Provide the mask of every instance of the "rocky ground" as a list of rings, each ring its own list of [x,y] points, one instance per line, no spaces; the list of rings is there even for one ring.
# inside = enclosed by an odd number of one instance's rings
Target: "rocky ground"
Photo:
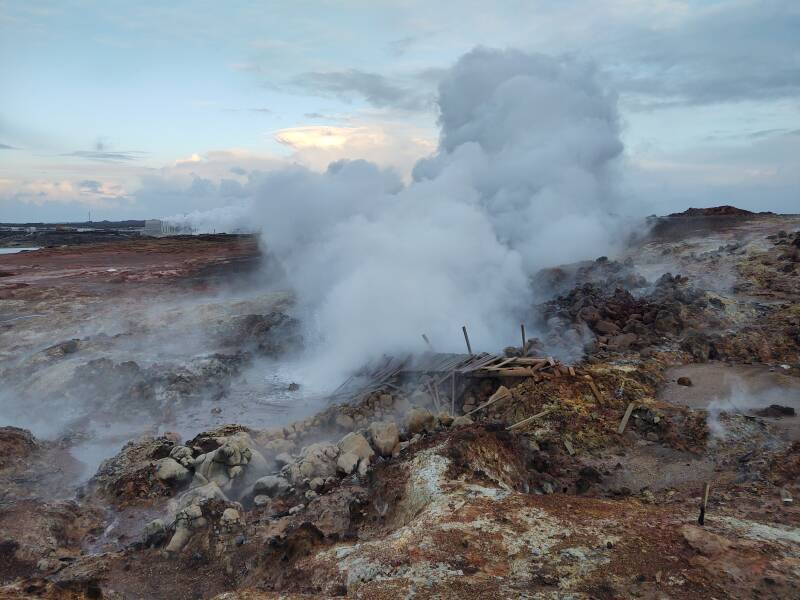
[[[555,290],[549,297],[533,300],[528,320],[538,335],[506,355],[559,356],[548,376],[474,378],[462,382],[452,409],[436,410],[439,394],[450,398],[449,383],[436,390],[421,378],[354,396],[316,411],[299,411],[308,392],[283,377],[254,385],[252,373],[289,360],[305,343],[288,294],[263,290],[247,268],[259,260],[254,240],[229,237],[179,238],[57,249],[0,257],[0,329],[1,416],[10,424],[33,426],[0,429],[0,598],[209,598],[237,600],[280,598],[787,598],[800,596],[800,447],[796,416],[800,382],[800,217],[722,213],[684,214],[662,219],[622,256],[546,270],[533,278],[534,288]],[[86,448],[102,442],[105,460],[86,474]],[[708,484],[704,522],[697,521]],[[177,331],[194,333],[176,345]],[[74,406],[67,420],[55,417]],[[145,308],[157,297],[159,310]]]

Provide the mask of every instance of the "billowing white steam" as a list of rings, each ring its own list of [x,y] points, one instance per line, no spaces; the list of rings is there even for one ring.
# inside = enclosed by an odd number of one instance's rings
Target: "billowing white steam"
[[[251,181],[257,218],[267,247],[284,264],[288,276],[320,337],[320,367],[331,373],[352,368],[379,353],[422,350],[421,333],[426,332],[438,351],[464,351],[460,325],[467,324],[475,348],[493,350],[517,340],[518,312],[531,301],[528,276],[536,268],[607,253],[616,237],[616,221],[612,219],[614,162],[621,152],[615,97],[601,88],[592,69],[574,61],[512,51],[476,49],[461,58],[444,78],[439,91],[440,141],[437,153],[415,165],[412,182],[405,187],[396,175],[365,161],[337,162],[322,174],[298,167],[263,174]]]

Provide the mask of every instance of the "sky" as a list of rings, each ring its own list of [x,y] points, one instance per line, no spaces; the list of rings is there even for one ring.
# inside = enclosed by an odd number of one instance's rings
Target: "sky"
[[[598,0],[396,1],[156,2],[0,0],[0,222],[155,218],[217,209],[239,203],[252,176],[296,163],[321,172],[338,159],[367,159],[394,171],[407,182],[416,161],[437,151],[439,135],[437,93],[443,76],[461,56],[479,46],[566,57],[590,65],[618,103],[623,145],[619,168],[626,209],[635,214],[661,214],[694,206],[733,204],[748,209],[800,213],[800,3],[795,0]]]

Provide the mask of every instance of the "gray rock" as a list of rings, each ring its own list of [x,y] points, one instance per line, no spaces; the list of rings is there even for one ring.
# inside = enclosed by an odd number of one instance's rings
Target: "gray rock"
[[[191,448],[181,445],[176,445],[170,450],[169,457],[176,461],[186,468],[190,468],[193,466],[194,460],[193,454]]]
[[[373,444],[380,455],[385,456],[391,455],[392,451],[399,441],[399,431],[397,425],[393,420],[388,422],[372,422],[369,429]]]
[[[167,537],[167,528],[163,520],[159,519],[155,519],[146,525],[142,533],[142,542],[149,547],[153,547],[161,545]]]
[[[181,484],[189,481],[193,476],[192,472],[170,457],[159,459],[156,463],[156,476],[161,480],[170,483]]]
[[[256,495],[265,495],[272,498],[285,494],[289,489],[291,487],[288,481],[282,477],[273,475],[269,475],[260,478],[254,483],[253,490]]]

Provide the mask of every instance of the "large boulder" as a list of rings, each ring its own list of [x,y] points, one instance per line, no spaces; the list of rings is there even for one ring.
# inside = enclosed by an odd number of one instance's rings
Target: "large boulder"
[[[291,486],[287,480],[282,477],[273,475],[269,475],[260,478],[256,481],[253,487],[253,491],[255,495],[265,495],[273,498],[287,492]]]
[[[375,453],[366,438],[361,433],[351,432],[343,437],[338,443],[339,453],[350,453],[356,455],[361,460],[369,460]]]
[[[240,488],[254,482],[259,477],[268,471],[268,463],[257,449],[249,435],[244,432],[238,432],[226,438],[223,444],[217,449],[199,456],[194,461],[196,482],[200,484],[211,482],[215,483],[224,491],[229,491],[236,487]]]
[[[290,466],[290,472],[292,481],[298,483],[305,479],[312,479],[316,477],[326,478],[336,475],[336,459],[339,454],[339,450],[337,446],[328,442],[320,442],[309,445],[302,450],[299,460]]]
[[[414,407],[406,413],[405,421],[407,430],[412,434],[421,433],[425,431],[432,431],[435,427],[435,417],[428,409]]]
[[[375,422],[371,423],[369,430],[373,445],[380,455],[385,456],[390,456],[394,448],[399,442],[399,431],[397,425],[394,421],[388,421],[386,422]]]
[[[192,479],[193,475],[191,471],[172,458],[167,457],[156,461],[156,476],[161,480],[172,484],[179,485],[187,482]]]

